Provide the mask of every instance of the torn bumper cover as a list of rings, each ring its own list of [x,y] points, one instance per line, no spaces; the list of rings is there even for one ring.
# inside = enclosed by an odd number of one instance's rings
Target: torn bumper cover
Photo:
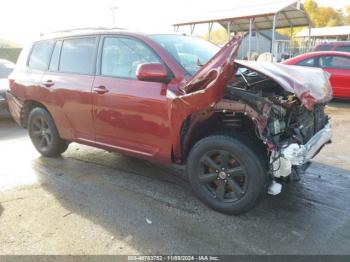
[[[287,146],[281,150],[279,156],[276,151],[273,151],[271,155],[271,161],[273,168],[273,175],[276,177],[284,177],[289,176],[292,172],[292,166],[300,166],[307,163],[309,161],[316,155],[323,146],[331,141],[332,136],[331,125],[328,123],[325,127],[318,132],[304,145],[299,145],[295,143],[291,144]],[[275,160],[277,156],[277,161]]]

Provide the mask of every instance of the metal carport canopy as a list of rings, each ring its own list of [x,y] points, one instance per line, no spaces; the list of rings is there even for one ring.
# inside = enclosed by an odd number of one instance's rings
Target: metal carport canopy
[[[204,14],[196,18],[192,18],[191,20],[187,20],[174,24],[175,27],[188,25],[193,26],[196,24],[211,23],[217,22],[226,28],[228,27],[228,23],[230,23],[230,31],[242,32],[249,31],[250,25],[250,21],[252,18],[254,28],[258,30],[277,28],[282,28],[302,26],[311,26],[311,22],[308,16],[304,10],[303,4],[299,1],[293,0],[274,0],[269,1],[253,0],[247,0],[243,3],[235,2],[235,8],[228,8]],[[274,27],[273,23],[275,15],[277,15],[275,27]]]

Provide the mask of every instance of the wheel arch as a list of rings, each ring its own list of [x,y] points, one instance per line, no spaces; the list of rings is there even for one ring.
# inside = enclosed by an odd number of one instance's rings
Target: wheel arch
[[[256,134],[256,126],[250,117],[241,112],[224,111],[204,111],[190,114],[183,122],[180,131],[181,161],[184,165],[190,152],[190,151],[197,142],[207,137],[215,135],[221,135],[235,138],[241,141],[251,149],[258,150],[260,154],[266,155],[267,151],[266,146]]]
[[[25,128],[27,128],[28,124],[29,115],[31,111],[35,108],[42,108],[48,112],[51,116],[52,118],[52,115],[48,109],[43,103],[33,100],[26,100],[25,102],[24,100],[23,106],[21,110],[21,126]]]

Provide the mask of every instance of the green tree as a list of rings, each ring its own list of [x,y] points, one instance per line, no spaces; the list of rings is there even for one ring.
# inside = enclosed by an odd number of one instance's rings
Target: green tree
[[[345,21],[343,20],[345,20],[343,16],[342,10],[335,10],[334,8],[330,7],[319,7],[315,1],[316,0],[306,0],[304,3],[304,7],[311,20],[315,27],[321,27],[336,26],[343,25]]]
[[[215,30],[212,30],[210,36],[210,41],[215,44],[218,45],[223,45],[227,43],[227,33],[226,29],[222,28],[219,28]],[[207,33],[202,37],[206,40],[208,40],[209,38],[209,34]]]
[[[318,10],[318,6],[316,2],[313,0],[306,0],[304,3],[304,8],[307,13],[312,21],[315,20],[315,16],[316,16]]]
[[[350,25],[350,5],[345,8],[346,14],[345,19],[344,17],[345,23],[345,24]]]

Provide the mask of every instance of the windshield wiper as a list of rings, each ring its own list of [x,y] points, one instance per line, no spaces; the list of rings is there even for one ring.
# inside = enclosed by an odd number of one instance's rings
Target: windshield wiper
[[[197,66],[202,67],[204,64],[201,63],[199,58],[197,58]]]

